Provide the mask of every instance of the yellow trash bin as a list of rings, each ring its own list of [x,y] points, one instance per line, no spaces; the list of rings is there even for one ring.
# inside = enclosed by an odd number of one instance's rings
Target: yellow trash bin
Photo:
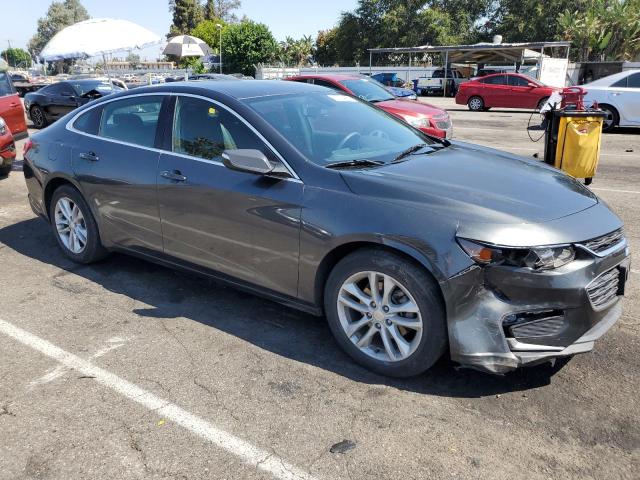
[[[556,151],[555,166],[563,170],[573,177],[589,179],[595,176],[599,158],[603,118],[598,116],[564,116],[559,119],[558,143]]]

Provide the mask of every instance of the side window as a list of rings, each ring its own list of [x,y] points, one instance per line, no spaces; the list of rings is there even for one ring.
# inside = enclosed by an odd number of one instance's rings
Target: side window
[[[513,86],[524,87],[528,86],[529,82],[525,79],[521,77],[513,75],[512,75],[508,77],[509,81],[509,85]]]
[[[627,77],[628,83],[628,88],[640,88],[640,73],[635,73]]]
[[[161,95],[153,96],[141,96],[126,98],[105,104],[99,126],[98,134],[103,137],[152,148],[155,142],[156,129],[163,99]]]
[[[483,83],[493,85],[507,85],[507,77],[504,75],[496,75],[498,76],[493,76],[485,78],[482,82]]]
[[[611,87],[620,88],[625,88],[628,86],[627,84],[629,77],[625,77],[615,82],[611,85]]]
[[[61,96],[72,96],[76,95],[76,94],[73,88],[70,84],[66,83],[63,83],[59,85],[61,86],[60,93]]]
[[[15,93],[12,84],[10,77],[5,72],[0,72],[0,97],[8,95],[11,95]]]
[[[226,110],[213,103],[203,99],[183,96],[178,96],[176,102],[173,122],[172,151],[206,159],[216,159],[220,157],[224,150],[237,149],[256,149],[261,151],[269,157],[270,153],[263,142],[238,118]]]
[[[79,116],[73,124],[73,128],[82,132],[94,135],[98,133],[102,111],[102,107],[93,108]]]

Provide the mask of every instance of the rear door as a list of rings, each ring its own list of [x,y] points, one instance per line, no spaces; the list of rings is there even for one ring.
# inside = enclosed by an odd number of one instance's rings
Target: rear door
[[[14,88],[9,75],[5,72],[0,72],[0,115],[6,122],[9,129],[14,136],[27,132],[25,115],[23,106],[18,94]]]
[[[162,241],[156,191],[156,178],[160,150],[156,147],[161,141],[158,125],[164,99],[171,97],[160,95],[134,95],[103,103],[98,107],[86,111],[73,122],[72,130],[77,132],[72,153],[73,169],[87,201],[96,212],[103,239],[107,245],[118,245],[144,253],[162,252]]]
[[[297,283],[301,205],[304,184],[296,178],[273,178],[229,169],[223,165],[221,155],[224,150],[240,148],[261,150],[273,163],[282,163],[273,151],[257,133],[232,112],[219,103],[206,98],[178,95],[176,100],[172,131],[172,141],[167,145],[170,150],[161,155],[158,182],[158,195],[165,254],[192,264],[200,265],[252,284],[292,296],[297,295]]]
[[[484,87],[482,91],[482,96],[485,102],[485,106],[492,107],[510,107],[511,94],[507,76],[505,75],[494,75],[483,78],[481,81]]]
[[[619,87],[612,90],[609,94],[612,101],[611,102],[619,111],[621,123],[628,125],[632,124],[636,125],[640,125],[640,72],[629,75],[626,79],[625,83]]]

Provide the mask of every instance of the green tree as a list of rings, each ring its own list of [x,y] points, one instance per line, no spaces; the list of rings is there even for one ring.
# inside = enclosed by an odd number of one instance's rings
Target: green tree
[[[222,20],[216,19],[212,19],[210,20],[205,20],[201,22],[191,31],[191,35],[199,38],[209,45],[213,51],[218,52],[220,40],[220,28],[216,25],[222,25],[223,31],[226,25]]]
[[[315,61],[320,65],[329,65],[334,63],[338,60],[338,56],[336,46],[336,29],[335,27],[331,29],[319,31],[316,37],[315,44]]]
[[[279,43],[278,50],[278,58],[284,63],[288,65],[302,66],[308,63],[313,53],[314,44],[311,36],[304,36],[297,40],[296,40],[291,37],[286,37],[285,41]]]
[[[612,2],[601,0],[591,0],[584,10],[566,10],[559,16],[558,21],[560,28],[564,33],[564,38],[572,42],[572,57],[578,61],[597,60],[632,60],[640,56],[640,0],[624,0]]]
[[[180,35],[190,34],[193,29],[203,20],[203,12],[202,8],[197,0],[169,0],[169,8],[172,13],[172,22],[169,33],[167,37],[169,38]]]
[[[140,63],[140,56],[131,52],[126,56],[128,57],[124,60],[130,64],[130,68],[135,69]]]
[[[226,22],[233,22],[237,20],[236,14],[232,13],[241,6],[241,0],[206,0],[204,7],[204,18],[207,20],[211,20],[222,19]]]
[[[39,19],[37,23],[37,32],[30,40],[28,44],[28,50],[32,57],[37,57],[45,46],[53,36],[65,27],[90,18],[88,12],[82,5],[79,0],[65,0],[52,2],[45,16]]]
[[[239,23],[228,25],[223,32],[223,69],[229,73],[242,73],[246,75],[254,75],[256,66],[261,63],[267,63],[276,58],[278,47],[276,40],[266,25],[248,20],[244,20]]]
[[[0,53],[0,57],[6,60],[10,67],[27,68],[31,67],[32,63],[32,58],[28,52],[20,48],[8,48]]]

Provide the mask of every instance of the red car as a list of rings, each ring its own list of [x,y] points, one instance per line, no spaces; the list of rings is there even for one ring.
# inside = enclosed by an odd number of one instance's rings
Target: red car
[[[543,105],[552,93],[561,89],[546,86],[527,76],[515,73],[502,73],[489,75],[460,84],[455,99],[457,104],[468,105],[469,110],[476,111],[487,110],[492,107],[538,109]]]
[[[2,117],[0,117],[0,177],[3,177],[9,174],[16,155],[16,151],[13,136]]]
[[[428,104],[411,100],[405,100],[394,97],[382,84],[364,75],[323,74],[319,75],[304,75],[286,78],[286,80],[309,83],[339,90],[373,103],[378,107],[412,125],[427,134],[441,138],[450,138],[452,133],[452,124],[448,114],[445,110]]]
[[[10,76],[5,72],[0,71],[0,115],[3,119],[11,133],[16,140],[26,137],[28,134],[23,104],[11,81]]]

